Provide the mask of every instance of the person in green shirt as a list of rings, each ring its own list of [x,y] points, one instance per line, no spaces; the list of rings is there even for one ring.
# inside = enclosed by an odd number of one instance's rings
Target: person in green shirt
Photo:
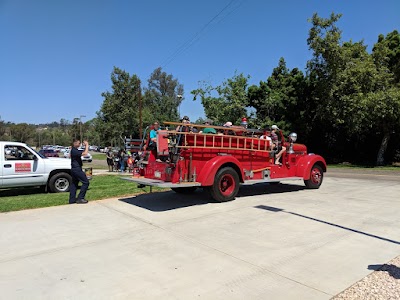
[[[202,130],[202,133],[207,134],[217,134],[217,131],[213,128],[209,128],[207,127]],[[212,120],[208,119],[204,121],[204,125],[212,125]]]

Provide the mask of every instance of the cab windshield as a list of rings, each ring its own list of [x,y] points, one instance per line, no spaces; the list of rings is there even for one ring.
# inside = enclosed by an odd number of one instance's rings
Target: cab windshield
[[[27,146],[31,152],[35,153],[35,154],[44,159],[47,159],[47,157],[46,157],[42,154],[38,152],[32,148],[28,145]]]

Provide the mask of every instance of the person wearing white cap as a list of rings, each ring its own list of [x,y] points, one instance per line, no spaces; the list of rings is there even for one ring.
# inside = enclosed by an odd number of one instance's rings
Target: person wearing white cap
[[[232,127],[233,123],[232,125],[232,122],[227,122],[222,126],[225,127]]]
[[[282,146],[277,133],[275,132],[279,129],[277,125],[272,125],[271,128],[271,138],[272,142],[275,146],[275,147],[278,152],[278,153],[275,158],[275,164],[280,165],[281,165],[280,160],[281,157],[286,150],[286,147]]]
[[[272,140],[269,134],[269,130],[270,129],[266,128],[265,127],[263,135],[260,136],[260,139],[264,139],[270,142],[270,149],[272,150],[273,147]]]

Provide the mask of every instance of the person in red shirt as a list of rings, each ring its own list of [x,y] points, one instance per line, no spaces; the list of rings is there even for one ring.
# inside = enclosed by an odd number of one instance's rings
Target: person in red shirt
[[[129,172],[132,172],[133,170],[133,163],[134,163],[133,159],[131,155],[129,155],[128,158],[127,163]]]

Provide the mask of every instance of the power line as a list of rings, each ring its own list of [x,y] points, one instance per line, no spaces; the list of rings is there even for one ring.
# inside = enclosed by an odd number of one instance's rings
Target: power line
[[[224,7],[213,17],[204,25],[202,27],[199,31],[194,34],[180,46],[169,56],[165,59],[161,65],[163,67],[167,66],[170,63],[174,60],[182,53],[191,47],[195,42],[201,38],[201,34],[206,31],[207,28],[233,4],[236,0],[232,0]],[[243,2],[243,0],[237,7],[226,15],[222,17],[220,21],[217,23],[219,23],[225,18],[228,16],[240,6]]]

